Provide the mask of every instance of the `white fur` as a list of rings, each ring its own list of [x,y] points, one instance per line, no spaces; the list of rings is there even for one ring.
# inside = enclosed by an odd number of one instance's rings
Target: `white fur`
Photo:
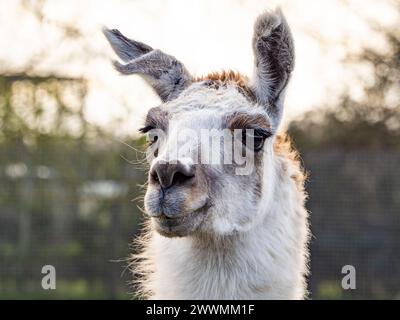
[[[147,238],[144,242],[144,251],[139,255],[140,261],[137,271],[144,274],[141,285],[143,293],[152,299],[302,299],[306,297],[306,286],[304,277],[307,273],[308,250],[307,246],[309,234],[307,218],[308,214],[304,207],[305,196],[291,177],[299,168],[289,160],[274,154],[272,150],[272,141],[266,148],[264,160],[263,190],[268,190],[263,195],[257,210],[252,213],[258,217],[245,229],[224,235],[223,229],[232,229],[232,221],[214,220],[214,227],[216,231],[214,235],[195,235],[182,238],[167,238],[151,231],[147,234]],[[221,212],[221,216],[229,217],[229,212]],[[228,202],[225,207],[229,208]]]

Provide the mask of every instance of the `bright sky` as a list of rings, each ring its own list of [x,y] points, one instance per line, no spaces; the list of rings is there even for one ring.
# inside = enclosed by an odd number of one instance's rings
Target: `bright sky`
[[[264,10],[280,5],[293,31],[296,48],[296,67],[287,95],[285,114],[286,122],[297,117],[304,111],[334,102],[340,93],[351,86],[353,95],[360,94],[360,80],[355,75],[354,69],[348,67],[342,61],[348,51],[355,51],[366,45],[384,47],[381,39],[368,28],[365,18],[372,19],[380,25],[393,23],[399,16],[391,7],[378,0],[309,0],[300,1],[288,0],[277,1],[241,0],[135,0],[102,1],[96,0],[62,0],[45,2],[44,13],[49,20],[78,26],[85,36],[82,41],[69,40],[61,41],[57,29],[46,23],[40,26],[32,15],[20,6],[20,1],[10,0],[0,0],[0,66],[2,70],[21,71],[32,56],[39,53],[39,57],[34,61],[35,69],[45,73],[52,72],[72,76],[84,76],[89,79],[89,90],[85,108],[88,121],[115,127],[117,131],[128,132],[136,131],[148,109],[158,104],[159,100],[138,76],[123,77],[117,74],[108,62],[115,57],[101,33],[101,25],[120,29],[124,34],[175,56],[184,63],[193,74],[200,74],[215,70],[232,68],[251,76],[253,59],[251,48],[251,42],[254,19]],[[360,70],[359,75],[368,81],[368,70]]]

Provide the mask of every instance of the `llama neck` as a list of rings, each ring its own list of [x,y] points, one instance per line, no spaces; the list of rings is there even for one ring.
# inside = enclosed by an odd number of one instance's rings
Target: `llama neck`
[[[308,234],[307,213],[304,207],[304,194],[300,192],[292,178],[294,168],[289,167],[278,162],[278,168],[273,196],[268,206],[260,206],[260,210],[265,210],[262,221],[248,231],[221,237],[210,235],[199,235],[182,238],[165,238],[153,232],[145,246],[141,268],[147,275],[142,284],[145,291],[154,293],[150,297],[158,299],[299,299],[305,296],[304,276],[307,271],[306,265],[307,259],[306,247]]]

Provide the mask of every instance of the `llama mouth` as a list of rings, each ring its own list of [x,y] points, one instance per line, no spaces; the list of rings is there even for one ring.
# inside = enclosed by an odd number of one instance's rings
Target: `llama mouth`
[[[164,236],[169,237],[181,237],[186,236],[194,232],[200,226],[204,219],[206,210],[205,209],[206,206],[204,206],[187,214],[181,216],[173,217],[169,217],[163,214],[157,217],[153,217],[153,221],[155,222],[155,228],[157,232]]]

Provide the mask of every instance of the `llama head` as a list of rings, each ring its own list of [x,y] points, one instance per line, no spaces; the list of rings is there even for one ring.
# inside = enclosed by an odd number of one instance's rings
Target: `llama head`
[[[118,31],[105,29],[104,33],[114,50],[125,63],[113,62],[116,69],[123,74],[139,74],[152,86],[163,102],[160,106],[150,109],[142,132],[150,135],[149,158],[150,165],[148,186],[145,198],[145,209],[157,231],[166,236],[184,236],[200,233],[209,233],[221,235],[248,230],[259,221],[266,210],[260,210],[261,204],[266,205],[273,190],[274,168],[273,140],[282,116],[284,94],[294,63],[294,51],[290,30],[282,13],[278,10],[260,15],[254,26],[253,44],[255,71],[250,80],[234,72],[215,73],[199,78],[192,77],[181,62],[173,57],[142,43],[127,38]]]

